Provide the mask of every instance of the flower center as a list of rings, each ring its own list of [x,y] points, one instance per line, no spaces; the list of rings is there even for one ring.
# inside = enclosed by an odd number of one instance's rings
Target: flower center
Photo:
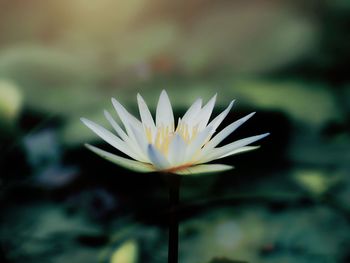
[[[177,127],[175,131],[173,131],[172,127],[162,125],[156,128],[155,134],[152,134],[152,131],[150,127],[145,127],[146,137],[149,143],[154,145],[162,154],[167,155],[169,151],[169,147],[173,139],[176,134],[180,136],[187,145],[188,145],[195,139],[198,134],[198,125],[191,127],[187,124],[179,120]]]

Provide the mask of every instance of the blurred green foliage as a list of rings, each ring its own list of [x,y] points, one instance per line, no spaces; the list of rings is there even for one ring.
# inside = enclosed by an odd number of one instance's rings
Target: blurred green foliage
[[[86,117],[108,127],[102,109],[113,111],[110,98],[115,97],[132,113],[137,115],[136,94],[141,93],[154,114],[160,90],[167,89],[176,115],[181,115],[198,96],[206,100],[218,92],[216,114],[232,100],[236,99],[234,109],[226,121],[233,121],[247,112],[258,111],[257,117],[233,135],[239,137],[244,134],[271,131],[271,136],[257,152],[224,160],[236,166],[235,171],[209,177],[184,179],[182,189],[180,258],[182,263],[205,262],[237,262],[229,259],[237,259],[260,263],[349,262],[350,168],[350,80],[348,70],[350,55],[349,39],[350,5],[349,0],[303,1],[218,1],[198,0],[180,1],[138,0],[124,1],[102,0],[29,0],[0,0],[0,184],[1,218],[0,262],[100,262],[161,263],[166,262],[165,221],[167,195],[157,174],[146,177],[129,173],[90,154],[81,145],[86,142],[103,143],[80,123],[79,117]],[[34,166],[32,160],[40,149],[40,155]]]

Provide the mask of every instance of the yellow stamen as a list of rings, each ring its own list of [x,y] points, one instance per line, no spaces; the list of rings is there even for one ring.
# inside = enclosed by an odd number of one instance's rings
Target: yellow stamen
[[[195,127],[190,128],[186,123],[181,122],[181,119],[179,119],[175,132],[172,132],[173,129],[169,126],[160,125],[157,129],[156,132],[154,143],[153,143],[156,148],[164,155],[168,155],[170,145],[173,139],[175,134],[179,135],[183,139],[186,144],[190,144],[197,136],[199,132],[199,128],[197,124]],[[146,130],[146,136],[149,143],[153,142],[152,132],[150,128],[146,126],[145,132]]]

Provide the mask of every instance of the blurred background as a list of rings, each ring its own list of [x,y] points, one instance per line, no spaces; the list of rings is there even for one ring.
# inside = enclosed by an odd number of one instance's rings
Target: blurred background
[[[227,124],[253,111],[258,113],[228,139],[233,140],[266,132],[272,133],[260,143],[262,147],[254,152],[227,158],[222,162],[234,165],[234,170],[209,176],[183,178],[181,193],[180,263],[254,262],[259,263],[350,262],[350,79],[349,74],[350,48],[350,2],[346,0],[276,0],[226,1],[193,0],[181,1],[141,0],[116,1],[106,0],[0,0],[0,262],[49,262],[158,263],[167,262],[167,189],[162,177],[156,174],[138,174],[125,170],[94,155],[82,146],[88,142],[105,149],[111,149],[79,121],[82,116],[109,127],[103,116],[103,109],[112,110],[110,98],[115,97],[133,113],[137,115],[136,94],[140,92],[154,112],[160,91],[166,88],[177,116],[181,116],[196,98],[202,97],[205,101],[218,92],[215,116],[233,99],[237,99],[234,108],[225,120]]]

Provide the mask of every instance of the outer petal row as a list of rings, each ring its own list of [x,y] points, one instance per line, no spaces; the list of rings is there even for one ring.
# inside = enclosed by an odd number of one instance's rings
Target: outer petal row
[[[86,145],[87,148],[103,158],[104,158],[110,161],[130,170],[131,170],[139,172],[152,172],[156,170],[152,167],[152,165],[132,160],[115,155],[100,149],[94,146],[87,144]]]
[[[255,114],[255,112],[252,113],[232,123],[225,128],[221,131],[209,141],[203,149],[202,151],[202,155],[205,155],[213,149],[228,136],[245,122]]]
[[[213,134],[219,126],[226,117],[231,109],[233,105],[234,101],[231,101],[227,108],[222,112],[213,120],[210,122],[208,126],[212,126],[213,128],[213,132],[212,130]]]
[[[130,147],[132,151],[136,153],[141,161],[147,161],[146,155],[141,151],[140,152],[140,148],[135,142],[135,141],[130,138],[119,125],[110,114],[108,111],[104,111],[104,114],[106,118],[117,133],[120,138]]]
[[[133,130],[136,130],[140,132],[144,132],[143,131],[142,123],[125,109],[116,99],[112,98],[112,103],[122,122],[125,128],[128,135],[129,139],[130,140],[132,145],[136,150],[138,154],[141,158],[137,159],[138,160],[143,161],[147,161],[146,155],[144,153],[143,149],[139,147],[139,145],[135,136]]]
[[[81,121],[88,127],[104,140],[111,145],[120,151],[127,155],[136,160],[142,160],[139,155],[131,150],[126,144],[126,143],[119,138],[103,127],[91,121],[81,117]]]
[[[269,133],[265,133],[265,134],[258,135],[249,137],[233,142],[222,147],[213,149],[210,153],[205,156],[202,157],[198,162],[198,163],[202,163],[209,162],[216,159],[222,158],[228,156],[232,152],[239,149],[240,148],[252,143],[265,137],[269,135]]]

